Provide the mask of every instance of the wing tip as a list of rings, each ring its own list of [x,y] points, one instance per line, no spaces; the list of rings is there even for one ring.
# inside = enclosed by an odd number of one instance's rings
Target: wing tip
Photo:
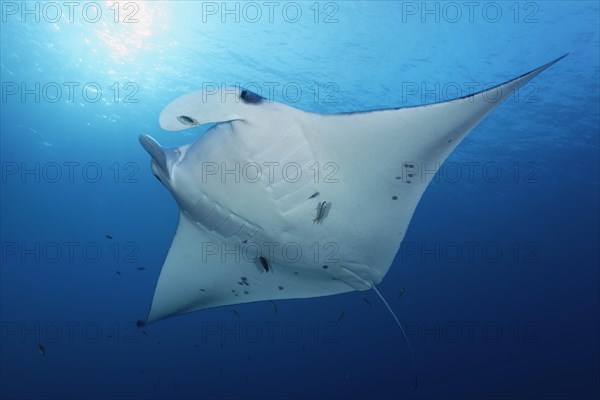
[[[493,87],[469,94],[452,99],[422,104],[407,106],[378,109],[366,111],[358,111],[342,112],[330,115],[344,115],[363,114],[381,111],[394,111],[398,110],[431,106],[468,99],[486,92],[496,90],[501,87],[510,84],[528,76],[531,76],[527,80],[531,79],[537,75],[566,57],[571,53],[568,52],[541,66],[520,75],[514,78],[494,86]]]
[[[492,92],[502,88],[508,88],[507,93],[511,93],[517,90],[529,81],[542,72],[558,62],[570,54],[566,53],[561,56],[541,66],[520,75],[514,78],[494,86],[469,95],[467,95],[448,101],[451,102],[459,100],[469,99],[487,92]],[[515,88],[510,86],[516,84]],[[499,99],[503,100],[506,96]],[[499,101],[494,101],[491,103],[498,102]],[[436,104],[444,103],[446,102],[441,102]]]
[[[140,329],[156,322],[164,319],[170,316],[166,315],[168,316],[162,315],[158,315],[151,309],[150,309],[145,319],[140,319],[136,320],[136,326],[139,330]]]
[[[567,52],[561,56],[537,68],[527,73],[526,73],[515,79],[534,73],[539,73],[555,64],[566,57],[571,53]]]

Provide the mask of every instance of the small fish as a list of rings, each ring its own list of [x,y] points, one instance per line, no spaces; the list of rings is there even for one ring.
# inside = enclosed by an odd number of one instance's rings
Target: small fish
[[[403,295],[405,291],[405,288],[401,287],[403,288],[400,288],[399,293],[398,299],[399,297],[399,299],[402,298]]]
[[[120,271],[116,270],[118,271],[115,271],[117,275],[121,276],[121,275]]]
[[[144,267],[137,267],[137,270],[142,271],[147,269]]]
[[[262,266],[265,270],[267,272],[269,272],[269,265],[267,261],[264,257],[261,256],[260,255],[259,260]]]
[[[195,348],[199,348],[199,345],[195,344],[194,346]]]
[[[364,302],[370,306],[370,307],[372,306],[370,302],[367,298],[363,296],[362,298]]]
[[[105,235],[105,238],[111,240],[114,238],[110,235]]]
[[[38,343],[38,352],[43,356],[47,355],[46,354],[46,350],[44,346],[40,343]]]
[[[278,311],[277,308],[277,307],[274,301],[270,301],[271,304],[275,313],[276,315]]]
[[[305,350],[305,345],[302,345],[301,349],[303,353]]]
[[[113,336],[111,335],[107,335],[107,338],[113,338]]]
[[[340,324],[339,323],[343,317],[345,313],[345,310],[342,310],[340,314],[337,319],[336,324]]]
[[[141,331],[144,336],[148,336],[147,332],[144,330]]]
[[[327,212],[331,205],[331,203],[326,203],[328,202],[324,201],[318,204],[316,217],[313,220],[313,224],[320,224],[324,220],[327,215]]]
[[[232,314],[239,319],[240,317],[239,313],[235,310],[231,310]]]
[[[309,199],[315,198],[319,196],[320,193],[319,192],[315,192],[314,194],[309,197]]]

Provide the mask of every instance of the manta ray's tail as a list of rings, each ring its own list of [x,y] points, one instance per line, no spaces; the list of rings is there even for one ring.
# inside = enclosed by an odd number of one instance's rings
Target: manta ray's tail
[[[410,342],[407,336],[403,327],[398,318],[388,303],[383,296],[378,290],[373,283],[372,288],[374,290],[385,305],[395,320],[401,331],[403,336],[407,343],[410,354],[414,372],[415,372],[415,391],[418,387],[418,377],[415,359],[413,350]]]

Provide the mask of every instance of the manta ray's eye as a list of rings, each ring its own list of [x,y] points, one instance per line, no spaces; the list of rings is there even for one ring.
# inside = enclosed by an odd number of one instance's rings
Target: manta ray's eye
[[[178,117],[177,116],[177,120],[183,124],[186,125],[193,126],[198,125],[198,122],[194,119],[190,117],[183,115]]]
[[[239,97],[246,103],[251,104],[257,104],[262,102],[263,98],[263,97],[259,95],[248,90],[243,89]]]

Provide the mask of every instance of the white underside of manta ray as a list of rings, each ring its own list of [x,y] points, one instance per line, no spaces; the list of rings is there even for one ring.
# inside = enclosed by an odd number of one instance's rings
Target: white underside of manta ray
[[[317,297],[373,288],[385,277],[399,248],[416,207],[432,176],[430,170],[442,163],[467,134],[508,96],[564,56],[537,69],[488,90],[455,100],[422,106],[328,115],[308,112],[265,99],[251,92],[237,88],[224,89],[214,93],[193,92],[179,97],[164,108],[160,116],[161,128],[172,131],[188,129],[200,124],[215,123],[192,144],[174,148],[164,148],[148,135],[140,135],[140,142],[152,157],[152,171],[174,196],[180,208],[179,225],[159,277],[147,323],[172,316],[212,307],[267,300]]]

